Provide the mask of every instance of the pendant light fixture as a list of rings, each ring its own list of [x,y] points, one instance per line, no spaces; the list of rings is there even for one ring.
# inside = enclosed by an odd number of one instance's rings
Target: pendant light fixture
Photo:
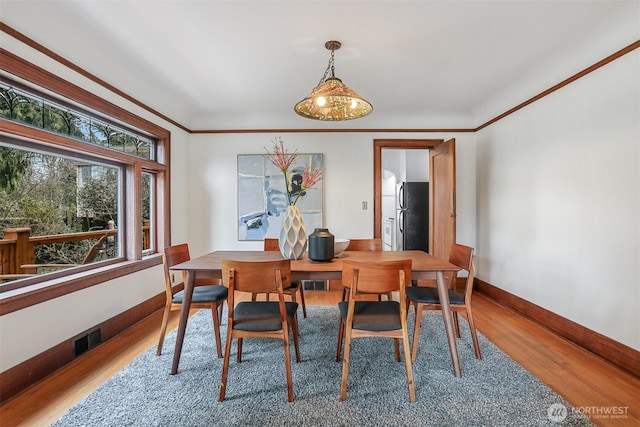
[[[328,65],[323,76],[316,87],[315,86],[308,96],[296,104],[294,108],[295,112],[301,116],[306,118],[325,121],[342,121],[360,118],[372,113],[373,107],[370,103],[344,84],[339,78],[335,77],[334,66],[334,52],[341,47],[340,41],[326,41],[325,46],[331,53]]]

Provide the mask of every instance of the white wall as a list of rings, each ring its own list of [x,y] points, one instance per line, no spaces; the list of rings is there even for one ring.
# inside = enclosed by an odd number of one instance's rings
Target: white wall
[[[407,172],[406,181],[411,182],[429,182],[429,150],[415,149],[411,150],[404,150],[406,158],[406,170]]]
[[[477,276],[496,286],[635,349],[640,349],[640,177],[640,52],[636,50],[479,132],[477,136]]]
[[[230,249],[262,250],[262,242],[238,241],[236,224],[237,220],[237,186],[236,155],[241,154],[261,154],[272,149],[271,139],[281,136],[288,151],[323,153],[326,171],[323,184],[324,194],[325,226],[338,238],[373,238],[373,140],[396,138],[456,138],[458,169],[458,240],[469,245],[475,245],[475,157],[474,134],[445,135],[441,134],[376,134],[293,133],[284,135],[254,134],[197,134],[191,136],[190,187],[190,241],[193,253],[201,254],[213,250]],[[362,210],[362,201],[368,201],[369,210]]]
[[[35,305],[0,317],[0,371],[4,371],[101,323],[156,295],[164,290],[162,265],[129,275],[124,279],[113,280]]]

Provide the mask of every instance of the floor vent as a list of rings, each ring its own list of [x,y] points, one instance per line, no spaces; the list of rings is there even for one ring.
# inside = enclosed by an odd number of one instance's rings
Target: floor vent
[[[74,341],[74,356],[76,357],[85,352],[97,346],[102,342],[101,329],[99,328],[92,331],[86,333],[82,335]]]
[[[302,282],[304,290],[307,291],[307,290],[312,291],[323,291],[327,290],[327,281],[325,280],[319,280],[315,281],[311,280],[303,280]]]

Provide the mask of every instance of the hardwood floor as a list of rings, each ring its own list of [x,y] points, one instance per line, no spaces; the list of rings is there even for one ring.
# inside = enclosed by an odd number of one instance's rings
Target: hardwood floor
[[[479,294],[474,294],[473,308],[478,330],[519,363],[562,396],[575,408],[592,414],[591,419],[598,426],[640,426],[640,379],[617,368],[607,362]],[[27,426],[48,426],[57,420],[70,408],[74,406],[136,357],[156,344],[161,320],[161,312],[159,311],[112,340],[103,344],[14,398],[0,408],[0,427]],[[334,305],[340,297],[340,292],[306,291],[305,295],[307,305]],[[176,328],[178,315],[171,319],[169,327]],[[609,414],[617,410],[618,419]]]

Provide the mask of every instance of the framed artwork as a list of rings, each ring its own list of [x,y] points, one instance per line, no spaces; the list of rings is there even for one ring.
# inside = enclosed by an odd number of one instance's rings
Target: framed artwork
[[[238,221],[238,240],[262,240],[266,237],[271,238],[278,238],[282,224],[284,214],[288,205],[285,185],[288,185],[292,195],[292,201],[298,197],[296,205],[300,210],[307,232],[311,233],[316,228],[321,228],[323,224],[323,183],[321,179],[313,188],[300,192],[300,185],[303,171],[306,166],[323,169],[323,153],[304,154],[300,153],[289,169],[288,176],[289,183],[285,183],[284,175],[269,159],[266,155],[237,155]]]

